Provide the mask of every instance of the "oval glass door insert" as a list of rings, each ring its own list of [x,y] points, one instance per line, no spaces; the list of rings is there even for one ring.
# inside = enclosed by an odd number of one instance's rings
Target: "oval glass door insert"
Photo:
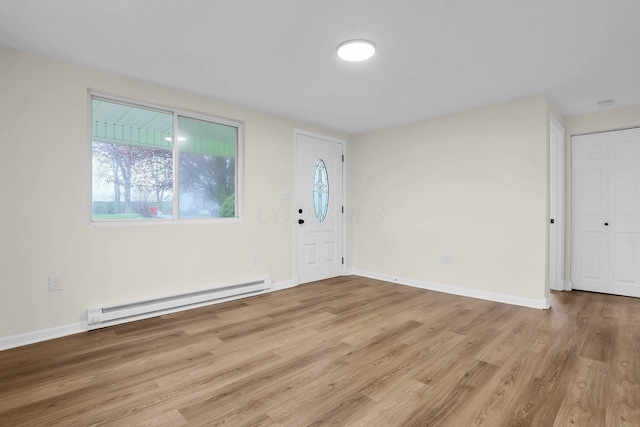
[[[316,163],[314,170],[313,191],[314,208],[316,217],[320,223],[325,221],[328,210],[329,198],[329,187],[328,176],[326,166],[322,159],[319,159]]]

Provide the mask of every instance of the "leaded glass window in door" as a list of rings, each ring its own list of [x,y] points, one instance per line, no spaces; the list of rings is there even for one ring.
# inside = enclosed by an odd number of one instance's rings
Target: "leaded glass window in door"
[[[327,170],[326,166],[322,159],[320,159],[315,163],[313,186],[313,195],[315,215],[320,223],[324,222],[328,211],[329,197],[329,186]]]

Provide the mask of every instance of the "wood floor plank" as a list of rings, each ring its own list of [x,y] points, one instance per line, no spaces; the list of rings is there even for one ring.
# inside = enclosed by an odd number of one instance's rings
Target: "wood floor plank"
[[[349,350],[349,345],[342,343],[337,343],[327,348],[314,348],[297,357],[288,358],[268,369],[264,369],[253,375],[231,383],[224,387],[219,388],[216,394],[205,399],[196,401],[180,408],[180,412],[187,420],[207,415],[213,404],[218,410],[226,404],[234,407],[241,398],[257,388],[268,387],[271,382],[293,375],[298,370],[306,370],[315,363],[326,364],[324,357],[329,357],[336,353],[341,354]]]
[[[413,412],[424,406],[424,403],[427,399],[432,388],[418,381],[407,378],[396,384],[394,388],[389,388],[387,391],[390,398],[379,401],[369,409],[363,417],[354,421],[351,425],[360,427],[381,426],[389,426],[398,425],[398,420],[405,418],[407,413]]]
[[[325,416],[332,408],[340,406],[343,399],[356,396],[359,403],[368,403],[371,399],[358,391],[370,380],[370,373],[377,369],[386,369],[385,366],[393,365],[402,355],[407,344],[398,343],[388,348],[378,348],[374,354],[366,353],[367,358],[340,358],[326,368],[319,376],[300,386],[297,391],[301,394],[294,401],[284,402],[272,402],[267,409],[267,413],[276,421],[285,425],[312,423]]]
[[[613,384],[612,395],[608,399],[611,403],[607,421],[612,425],[628,426],[640,425],[640,334],[638,330],[636,317],[638,312],[632,309],[630,304],[617,305],[615,311],[620,315],[616,317],[620,323],[615,333],[612,352],[611,375],[609,382]]]
[[[402,426],[417,426],[434,425],[445,426],[456,425],[455,420],[459,411],[465,407],[467,403],[496,372],[498,367],[479,360],[463,372],[453,371],[446,376],[447,380],[439,386],[431,386],[432,391],[427,396],[425,405],[412,413],[402,421]]]
[[[614,358],[613,349],[613,342],[617,328],[616,319],[609,317],[602,316],[591,321],[589,327],[589,331],[579,354],[583,357],[604,362],[609,362]]]
[[[137,352],[134,357],[122,357],[117,363],[92,365],[69,365],[69,370],[54,369],[52,378],[35,382],[31,388],[16,388],[3,395],[3,406],[7,409],[46,399],[73,395],[93,388],[94,384],[108,383],[100,392],[105,393],[114,388],[120,388],[122,383],[132,386],[166,372],[171,372],[177,369],[176,361],[185,361],[185,352],[190,355],[189,360],[191,365],[195,364],[202,358],[209,358],[209,351],[216,346],[219,340],[207,341],[199,339],[193,339],[189,341],[183,341],[183,345],[176,348],[167,348],[162,351],[157,351],[156,345],[146,352]],[[77,375],[80,369],[85,375]]]
[[[522,349],[513,352],[509,358],[505,361],[493,377],[489,379],[485,385],[480,387],[479,392],[458,412],[456,419],[462,425],[487,426],[499,426],[508,425],[512,415],[517,408],[520,393],[530,382],[541,358],[539,354]]]
[[[389,393],[389,389],[393,389],[395,383],[406,383],[415,381],[412,377],[419,371],[447,357],[451,350],[463,341],[466,337],[447,331],[437,333],[429,339],[425,339],[421,345],[406,350],[401,360],[387,369],[376,372],[375,377],[363,388],[359,391],[376,401],[381,401],[385,399]]]
[[[158,411],[142,411],[123,419],[116,420],[115,422],[106,422],[101,425],[105,427],[119,427],[123,425],[140,427],[155,426],[173,426],[178,427],[187,425],[187,421],[182,416],[176,408],[168,411],[156,413]]]
[[[558,412],[565,393],[576,371],[575,366],[578,360],[578,354],[576,346],[553,351],[552,355],[543,365],[545,372],[540,376],[533,377],[520,393],[520,397],[509,423],[516,425],[553,425],[554,421],[558,419]],[[570,421],[563,418],[562,422]]]
[[[311,425],[378,426],[387,427],[417,425],[640,426],[640,299],[580,292],[552,292],[550,310],[536,310],[423,290],[349,275],[268,294],[134,322],[0,352],[0,425],[5,426],[218,426],[258,426],[273,427]]]
[[[607,423],[607,414],[611,412],[611,405],[605,403],[613,391],[613,385],[606,379],[610,377],[609,366],[605,363],[596,360],[580,357],[577,366],[577,371],[563,398],[556,420],[555,425],[559,426],[560,420],[566,420],[572,425],[599,427],[597,426],[612,425]]]
[[[434,364],[427,365],[425,368],[415,374],[413,378],[426,384],[434,386],[448,378],[451,372],[465,371],[471,367],[477,365],[478,360],[474,356],[493,340],[499,337],[500,331],[493,329],[486,328],[473,335],[467,335],[463,341],[451,349],[450,353]]]

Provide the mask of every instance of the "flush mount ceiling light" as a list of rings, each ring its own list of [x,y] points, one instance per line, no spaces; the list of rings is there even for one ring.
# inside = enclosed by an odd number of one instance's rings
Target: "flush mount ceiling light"
[[[362,61],[371,58],[375,53],[375,46],[372,42],[365,40],[350,40],[342,43],[337,47],[337,53],[340,58],[344,60],[353,62],[358,61]]]

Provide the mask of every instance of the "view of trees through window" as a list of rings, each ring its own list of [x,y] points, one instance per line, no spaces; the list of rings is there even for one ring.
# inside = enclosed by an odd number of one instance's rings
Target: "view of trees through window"
[[[92,217],[93,221],[173,219],[177,212],[177,218],[216,218],[236,216],[235,178],[236,170],[237,127],[180,115],[175,113],[121,103],[94,97],[92,103]]]

